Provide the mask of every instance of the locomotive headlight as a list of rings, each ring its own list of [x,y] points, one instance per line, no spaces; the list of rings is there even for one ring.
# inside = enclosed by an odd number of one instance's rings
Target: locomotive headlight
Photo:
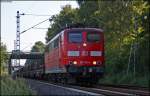
[[[87,44],[85,43],[83,43],[83,46],[87,46]]]
[[[93,61],[93,65],[96,65],[96,61]]]
[[[76,65],[77,63],[77,61],[73,61],[73,64]]]

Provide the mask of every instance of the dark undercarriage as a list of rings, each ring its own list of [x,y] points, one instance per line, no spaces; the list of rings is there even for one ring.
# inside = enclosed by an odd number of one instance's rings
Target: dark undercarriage
[[[68,65],[70,66],[66,66],[67,72],[68,73],[49,73],[45,74],[43,70],[43,72],[40,73],[42,74],[35,75],[36,71],[35,70],[33,71],[29,71],[27,72],[29,73],[25,72],[27,74],[23,74],[21,75],[20,73],[20,76],[28,78],[41,79],[43,79],[56,82],[72,83],[98,83],[99,79],[103,77],[104,73],[104,67],[96,66],[77,66],[79,67],[72,65]]]
[[[96,66],[83,66],[77,67],[72,65],[68,65],[70,66],[67,66],[67,72],[73,75],[84,76],[82,77],[87,76],[93,75],[102,76],[104,73],[104,67]]]
[[[67,71],[71,76],[72,77],[78,81],[79,82],[86,82],[93,83],[97,83],[99,79],[103,77],[104,73],[104,67],[96,66],[82,66],[78,67],[71,65],[73,66],[67,66]]]

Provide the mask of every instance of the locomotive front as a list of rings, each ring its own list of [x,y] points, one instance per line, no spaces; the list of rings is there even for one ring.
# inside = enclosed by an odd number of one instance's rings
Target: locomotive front
[[[103,76],[105,64],[104,66],[104,37],[103,32],[101,29],[91,28],[72,28],[64,31],[63,41],[64,39],[62,50],[63,63],[67,65],[66,66],[67,72],[75,76],[80,77],[99,77]]]

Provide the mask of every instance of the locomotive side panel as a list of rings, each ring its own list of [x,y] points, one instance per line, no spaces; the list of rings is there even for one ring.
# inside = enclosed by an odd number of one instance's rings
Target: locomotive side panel
[[[51,41],[50,42],[47,46],[48,50],[45,54],[45,72],[46,74],[51,73],[64,73],[65,72],[64,65],[60,62],[62,62],[61,53],[63,41],[61,38],[62,38],[61,35],[63,33],[58,34],[55,38],[54,36],[54,39]]]

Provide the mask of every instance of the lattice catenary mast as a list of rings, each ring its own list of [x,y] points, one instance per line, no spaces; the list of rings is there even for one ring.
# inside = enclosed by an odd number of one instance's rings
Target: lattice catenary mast
[[[20,15],[18,10],[17,12],[17,17],[16,15],[17,21],[16,20],[17,26],[16,30],[17,28],[16,33],[16,43],[15,46],[16,44],[15,49],[17,50],[14,50],[18,52],[19,55],[20,53]],[[20,59],[19,59],[17,60],[16,61],[16,66],[20,66]]]

